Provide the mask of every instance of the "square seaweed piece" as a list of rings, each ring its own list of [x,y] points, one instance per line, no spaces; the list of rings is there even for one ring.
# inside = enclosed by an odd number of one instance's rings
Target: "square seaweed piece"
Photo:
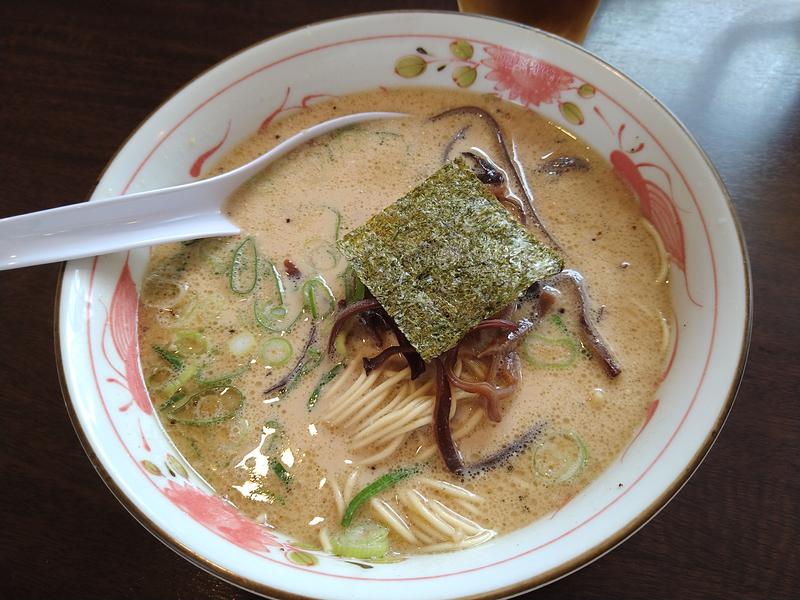
[[[425,361],[438,356],[452,347],[477,324],[514,302],[532,283],[559,273],[564,263],[557,253],[540,243],[520,224],[516,221],[460,158],[445,165],[417,187],[339,241],[338,247],[362,281],[392,317]]]

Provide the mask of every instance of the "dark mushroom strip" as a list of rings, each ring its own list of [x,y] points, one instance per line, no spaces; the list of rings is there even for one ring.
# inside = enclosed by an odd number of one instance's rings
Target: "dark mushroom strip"
[[[335,339],[348,319],[354,316],[370,310],[381,308],[380,304],[375,298],[371,298],[355,302],[347,306],[338,313],[335,319],[329,336],[328,345],[328,353],[333,355]]]
[[[371,358],[365,357],[362,359],[365,373],[368,375],[375,369],[382,365],[387,360],[396,354],[414,352],[413,346],[408,345],[397,345],[386,348],[377,355]]]
[[[443,164],[449,161],[452,150],[455,145],[459,140],[463,140],[467,131],[468,131],[470,126],[466,126],[459,129],[451,138],[445,147],[443,151]]]
[[[492,162],[472,152],[462,152],[461,154],[473,162],[472,170],[481,182],[485,184],[494,185],[504,184],[506,180],[500,168]],[[463,129],[459,131],[463,132]]]
[[[570,282],[576,291],[580,307],[580,320],[583,336],[593,352],[601,359],[607,374],[611,379],[621,374],[621,366],[608,345],[597,330],[589,313],[590,307],[590,301],[583,276],[575,270],[566,269],[554,277],[542,283],[547,286],[555,287],[566,281]]]
[[[526,208],[521,199],[511,191],[506,182],[506,178],[503,170],[488,159],[480,156],[472,152],[462,152],[462,156],[470,159],[473,163],[472,169],[480,181],[485,184],[497,199],[508,208],[508,204],[518,213],[520,222],[524,225],[527,225],[527,213]]]
[[[516,349],[522,339],[539,321],[551,308],[555,300],[554,294],[543,288],[538,283],[534,283],[518,301],[516,306],[506,320],[516,319],[514,330],[510,330],[505,340],[491,345],[477,354],[477,359],[496,354],[504,355]],[[513,317],[515,312],[518,317]]]
[[[587,171],[591,168],[588,161],[581,158],[570,156],[558,156],[547,161],[541,164],[537,170],[550,175],[560,175],[566,172],[577,170],[578,171]]]
[[[411,380],[415,380],[426,371],[425,363],[417,350],[413,348],[403,332],[391,317],[386,316],[389,318],[389,323],[394,333],[398,343],[402,347],[408,347],[412,351],[404,351],[403,355],[411,371]]]
[[[375,316],[365,318],[364,322],[369,330],[370,323],[379,322],[381,327],[393,332],[397,340],[397,345],[403,348],[402,353],[408,364],[411,371],[411,379],[413,380],[420,376],[425,370],[425,364],[418,352],[414,349],[398,326],[375,298],[369,298],[348,305],[338,313],[332,327],[328,341],[328,352],[333,355],[335,340],[347,320],[357,315],[363,316],[371,314]],[[379,331],[376,327],[374,333],[379,336]],[[365,362],[365,371],[367,366]]]
[[[433,360],[435,366],[436,396],[434,410],[434,435],[440,454],[448,469],[455,474],[464,477],[476,476],[502,464],[523,451],[537,438],[543,429],[543,424],[536,424],[524,434],[497,452],[475,463],[469,465],[465,463],[462,455],[453,438],[450,423],[450,412],[452,405],[452,396],[450,384],[441,357]]]
[[[466,392],[478,395],[484,400],[484,404],[488,418],[494,422],[500,422],[502,418],[502,413],[500,409],[500,402],[504,399],[510,397],[515,392],[519,378],[519,373],[514,373],[507,371],[510,381],[507,385],[497,386],[497,377],[501,361],[504,357],[497,354],[493,355],[484,380],[480,381],[468,381],[455,374],[454,368],[460,347],[457,346],[446,353],[443,364],[450,384]]]
[[[301,370],[306,361],[308,352],[310,348],[317,338],[317,330],[316,325],[312,325],[308,338],[298,360],[293,368],[282,378],[263,392],[265,396],[274,396],[281,393],[291,383]]]
[[[559,245],[543,224],[534,207],[532,194],[524,179],[519,167],[510,152],[502,129],[493,116],[483,109],[475,106],[461,106],[443,112],[431,117],[430,121],[436,121],[453,116],[474,116],[484,121],[491,129],[502,155],[502,160],[509,165],[516,185],[522,193],[524,197],[523,211],[526,221],[532,221],[542,232],[553,246],[560,249]],[[456,141],[454,137],[453,146]]]
[[[517,329],[518,325],[514,322],[507,319],[496,318],[494,319],[486,319],[474,327],[470,332],[470,333],[485,329],[499,329],[513,331]]]

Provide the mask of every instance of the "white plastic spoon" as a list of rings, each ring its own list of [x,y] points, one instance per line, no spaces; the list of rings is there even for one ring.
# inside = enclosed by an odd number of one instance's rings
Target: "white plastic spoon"
[[[367,112],[343,116],[317,124],[294,135],[251,162],[218,176],[172,187],[70,205],[23,215],[0,219],[0,270],[4,270],[103,254],[139,247],[206,237],[235,235],[241,230],[221,213],[224,203],[237,188],[270,163],[312,139],[340,128],[361,122],[407,116],[402,113],[380,112]]]

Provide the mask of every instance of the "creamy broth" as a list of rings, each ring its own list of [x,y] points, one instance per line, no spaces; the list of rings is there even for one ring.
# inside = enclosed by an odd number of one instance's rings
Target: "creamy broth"
[[[185,423],[188,408],[158,411],[166,430],[184,456],[215,490],[249,515],[302,542],[329,549],[329,540],[340,532],[341,508],[361,489],[393,468],[420,465],[420,473],[399,482],[359,508],[355,522],[367,519],[387,525],[392,553],[448,550],[466,546],[521,527],[559,508],[602,472],[623,450],[640,426],[658,385],[669,344],[669,289],[663,272],[664,258],[630,192],[600,155],[575,136],[530,111],[493,97],[452,91],[399,89],[368,92],[331,99],[293,113],[240,145],[215,167],[214,174],[247,162],[298,130],[337,115],[374,110],[407,111],[409,118],[361,124],[313,141],[254,177],[233,196],[225,210],[242,228],[241,236],[154,248],[139,310],[141,363],[155,406],[176,405],[203,389],[236,386],[223,400],[216,423]],[[564,252],[565,267],[580,271],[587,282],[594,322],[622,364],[622,373],[612,380],[580,342],[579,310],[569,287],[564,287],[551,310],[520,348],[522,375],[520,388],[502,404],[502,422],[489,422],[479,397],[460,393],[452,429],[471,430],[457,442],[468,461],[490,454],[538,423],[543,429],[532,445],[493,470],[463,479],[448,471],[436,450],[431,428],[432,368],[413,384],[402,373],[402,360],[389,361],[360,392],[351,388],[361,375],[360,356],[372,356],[380,350],[362,330],[353,326],[346,342],[350,361],[322,391],[310,411],[307,403],[320,378],[338,362],[325,353],[334,307],[321,287],[314,288],[319,314],[316,321],[303,305],[302,284],[321,276],[337,301],[343,298],[345,261],[335,249],[336,236],[353,230],[440,168],[444,149],[465,121],[456,117],[431,122],[428,117],[459,105],[479,106],[490,112],[513,142],[533,193],[537,212]],[[289,334],[268,330],[254,318],[278,303],[273,268],[284,285],[287,321],[300,314]],[[313,326],[318,333],[310,351],[321,361],[285,393],[264,394],[296,366]],[[481,148],[494,159],[497,148],[491,130],[474,121],[458,144]],[[544,166],[551,157],[575,156],[583,167],[556,174]],[[397,412],[382,409],[418,390],[418,402]],[[229,269],[238,248],[244,274],[231,283]],[[253,248],[258,252],[258,278],[251,292],[249,269]],[[370,393],[376,399],[372,407],[357,404]],[[409,429],[400,435],[397,428],[405,418]],[[268,326],[279,331],[282,324],[267,320]],[[381,432],[392,430],[391,445]],[[424,521],[425,506],[435,515]]]

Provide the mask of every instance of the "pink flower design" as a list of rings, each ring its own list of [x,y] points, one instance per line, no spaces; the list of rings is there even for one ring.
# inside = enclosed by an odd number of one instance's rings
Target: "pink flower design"
[[[105,325],[109,332],[113,346],[124,365],[122,370],[118,369],[111,360],[106,345],[106,335],[104,330],[101,348],[107,362],[117,374],[120,379],[108,379],[128,389],[131,395],[131,400],[146,414],[152,414],[152,406],[142,378],[139,362],[137,327],[138,298],[136,289],[126,260],[113,294],[108,317]],[[127,410],[127,405],[120,410]]]
[[[248,519],[234,507],[217,496],[208,494],[188,484],[179,485],[173,481],[169,481],[164,491],[165,495],[177,506],[199,522],[241,548],[252,551],[269,552],[268,546],[281,547],[282,545],[266,528]]]
[[[486,77],[489,81],[496,81],[495,90],[502,93],[507,91],[509,100],[519,99],[520,103],[526,106],[554,102],[563,91],[571,86],[574,80],[573,75],[551,64],[522,53],[498,46],[490,46],[485,49],[489,57],[481,62],[491,70]]]

